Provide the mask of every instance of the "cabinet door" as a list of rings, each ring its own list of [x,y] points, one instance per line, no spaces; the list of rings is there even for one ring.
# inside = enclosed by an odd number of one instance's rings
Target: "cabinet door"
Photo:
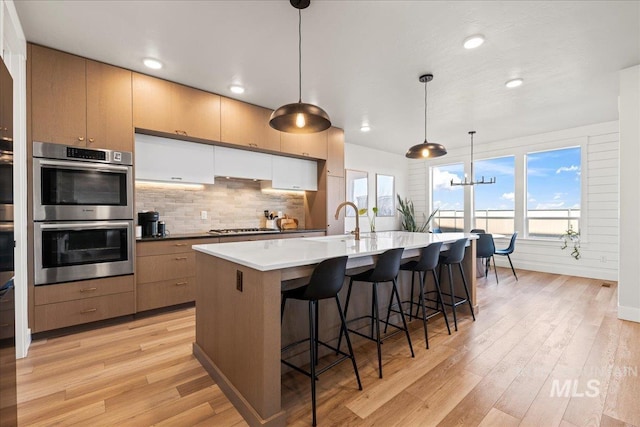
[[[327,168],[327,174],[331,176],[344,177],[344,131],[340,128],[329,128],[327,148],[327,160],[326,164]]]
[[[0,93],[2,94],[1,99],[2,104],[0,106],[0,137],[7,138],[13,135],[13,80],[10,73],[3,62],[1,61],[0,68],[1,66],[0,75]]]
[[[175,133],[176,129],[173,126],[173,122],[171,114],[171,90],[173,84],[167,81],[133,72],[133,127],[170,133]]]
[[[133,151],[132,95],[131,86],[132,73],[127,70],[94,61],[87,60],[86,66],[87,90],[87,147],[104,148],[122,151]]]
[[[317,163],[314,161],[278,156],[273,156],[272,187],[276,189],[304,190],[317,191]]]
[[[86,130],[86,60],[76,56],[35,45],[31,49],[31,88],[32,139],[36,141],[85,146]]]
[[[136,180],[147,180],[180,183],[191,183],[214,184],[214,147],[209,145],[176,140],[140,134],[136,134],[135,149],[135,166]]]
[[[220,141],[220,96],[178,84],[172,84],[172,95],[171,99],[172,115],[174,126],[177,133],[186,136],[194,137],[216,141]]]
[[[345,231],[344,226],[344,215],[340,215],[338,220],[335,219],[335,210],[339,204],[345,201],[345,183],[343,177],[327,176],[327,235],[335,235],[344,234]]]
[[[280,132],[274,129],[269,126],[269,121],[272,110],[256,106],[228,98],[221,98],[221,141],[224,142],[268,150],[280,151]]]
[[[237,178],[268,180],[272,180],[272,162],[271,155],[263,153],[228,148],[217,146],[215,149],[215,165],[214,169],[217,176],[227,176]]]
[[[296,134],[281,132],[281,152],[319,159],[327,159],[327,147],[328,129],[322,132],[310,134]]]

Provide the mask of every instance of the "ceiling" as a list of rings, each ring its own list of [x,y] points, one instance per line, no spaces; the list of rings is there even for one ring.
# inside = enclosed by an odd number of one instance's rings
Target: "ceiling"
[[[302,99],[325,108],[334,125],[345,129],[347,142],[399,153],[424,140],[424,87],[417,77],[429,71],[435,78],[428,86],[428,139],[450,148],[468,145],[467,131],[476,130],[476,144],[617,119],[618,71],[640,63],[640,1],[415,1],[313,0],[310,7],[302,11]],[[297,39],[298,13],[287,0],[237,1],[58,1],[15,1],[26,40],[271,108],[298,100]],[[486,43],[473,51],[462,48],[463,39],[478,32],[486,37]],[[141,60],[150,56],[163,61],[165,67],[157,72],[143,67]],[[514,89],[505,88],[505,81],[517,77],[524,78],[524,85]],[[240,83],[247,88],[243,95],[232,95],[227,88],[233,83]],[[363,121],[371,125],[370,133],[360,132]]]

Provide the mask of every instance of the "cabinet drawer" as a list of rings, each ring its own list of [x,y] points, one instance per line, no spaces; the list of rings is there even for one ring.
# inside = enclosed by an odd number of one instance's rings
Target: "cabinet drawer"
[[[121,293],[77,300],[36,306],[34,312],[35,328],[35,332],[39,332],[96,321],[130,314],[134,313],[135,305],[134,292]]]
[[[137,312],[142,311],[195,301],[195,278],[192,277],[161,281],[159,282],[139,283],[137,287]]]
[[[127,275],[125,276],[119,276],[59,284],[36,286],[34,288],[34,300],[36,306],[41,305],[96,297],[126,292],[133,292],[134,288],[134,275]]]
[[[195,254],[192,249],[189,253],[180,253],[168,255],[160,255],[148,257],[139,257],[137,261],[137,284],[144,283],[155,282],[192,276],[195,271]]]
[[[156,241],[139,241],[136,245],[136,255],[139,257],[144,256],[159,255],[190,252],[192,245],[207,244],[220,242],[218,238],[205,238],[201,239],[170,240]]]
[[[4,339],[9,338],[15,336],[15,312],[12,310],[7,310],[3,311],[0,311],[0,339]]]

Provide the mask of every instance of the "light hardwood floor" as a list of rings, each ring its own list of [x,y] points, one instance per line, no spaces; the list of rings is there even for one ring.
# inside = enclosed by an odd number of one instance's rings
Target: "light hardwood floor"
[[[496,285],[493,276],[478,280],[478,301],[481,309],[473,323],[466,309],[461,309],[459,331],[448,335],[441,319],[430,322],[430,350],[425,349],[421,321],[410,324],[416,357],[412,359],[401,334],[387,340],[383,346],[384,379],[378,379],[375,344],[353,337],[364,391],[358,391],[350,363],[344,363],[324,374],[318,382],[318,425],[393,426],[467,425],[472,426],[640,426],[640,324],[616,319],[617,294],[615,284],[603,288],[603,281],[519,270],[520,282],[516,282],[508,269],[499,269],[500,285]],[[18,363],[19,422],[21,426],[79,425],[84,426],[140,426],[155,425],[178,426],[226,426],[247,425],[191,354],[191,344],[194,339],[194,308],[190,308],[72,335],[33,342],[29,356]],[[310,396],[308,379],[294,372],[283,375],[283,405],[288,412],[289,425],[310,426]]]

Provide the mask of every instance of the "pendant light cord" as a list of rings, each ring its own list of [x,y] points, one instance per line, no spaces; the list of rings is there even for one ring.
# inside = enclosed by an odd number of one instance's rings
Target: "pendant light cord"
[[[423,83],[425,84],[425,144],[427,141],[427,86],[428,82]]]
[[[299,13],[299,103],[301,103],[301,81],[302,77],[301,66],[301,51],[302,53],[301,46],[301,9],[298,9]]]

